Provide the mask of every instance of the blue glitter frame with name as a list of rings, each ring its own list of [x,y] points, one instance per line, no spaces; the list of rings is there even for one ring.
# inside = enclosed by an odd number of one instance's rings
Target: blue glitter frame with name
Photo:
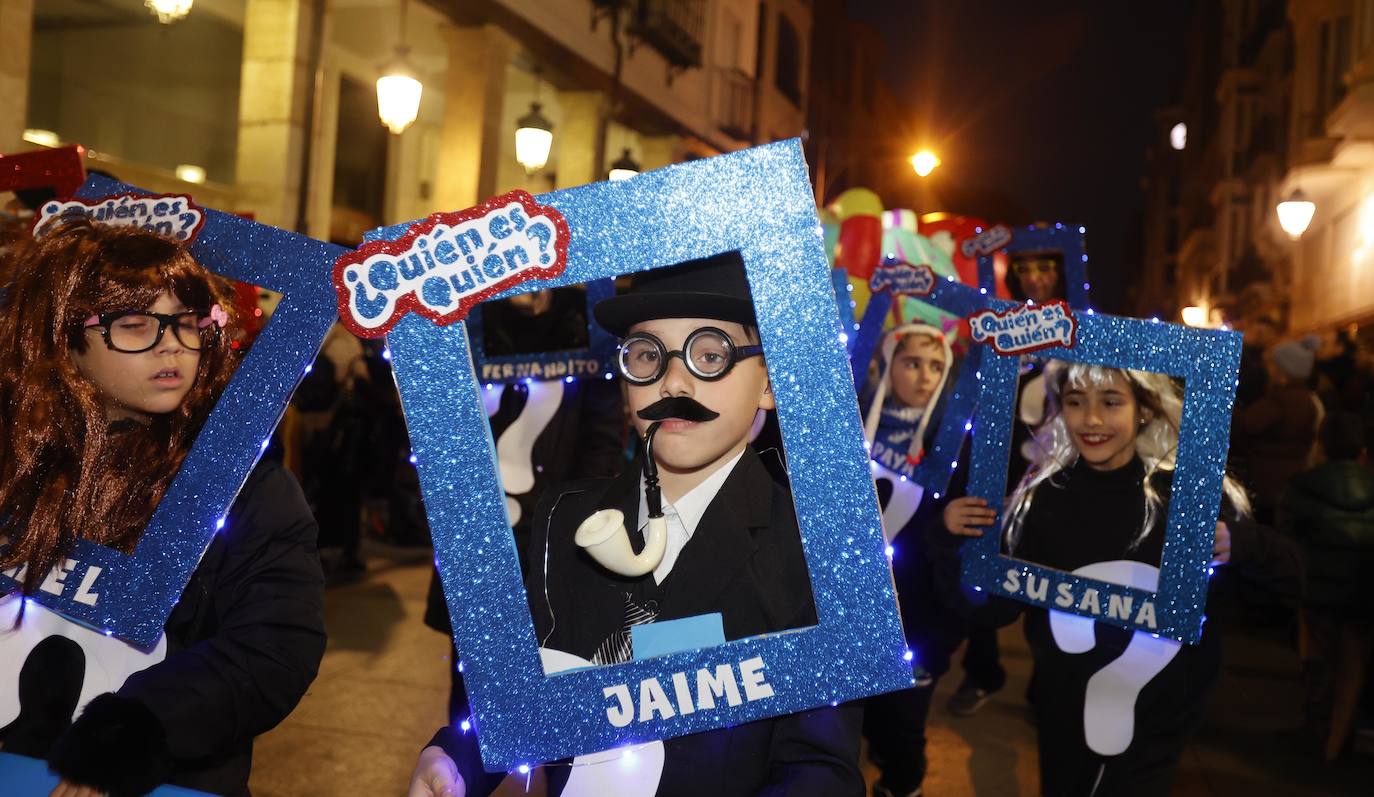
[[[203,208],[207,217],[190,251],[206,269],[227,278],[267,288],[281,294],[281,301],[221,396],[144,531],[132,555],[88,541],[78,541],[59,580],[49,579],[58,591],[37,590],[28,598],[73,620],[148,650],[154,645],[199,560],[216,533],[224,528],[228,509],[263,451],[295,388],[313,360],[338,314],[334,291],[327,278],[329,266],[347,249],[219,211]],[[93,174],[76,194],[79,199],[94,200],[127,193],[151,196],[157,194]],[[14,580],[0,573],[0,591],[18,586]]]
[[[897,468],[886,467],[902,477],[912,479],[937,500],[946,492],[950,480],[958,465],[958,458],[966,436],[972,431],[974,411],[978,393],[977,375],[983,358],[983,346],[971,344],[954,381],[937,407],[940,411],[940,425],[929,449],[920,463]],[[883,323],[895,298],[889,290],[873,292],[852,338],[851,367],[856,386],[866,373],[882,334]],[[972,288],[950,277],[936,279],[930,295],[918,297],[923,302],[955,315],[966,316],[988,306],[987,291]]]
[[[1010,258],[1020,252],[1045,251],[1055,251],[1062,254],[1064,271],[1065,299],[1074,310],[1084,311],[1090,308],[1090,283],[1087,272],[1088,258],[1085,241],[1086,228],[1080,225],[1061,223],[1056,223],[1052,226],[1040,227],[1011,228],[1012,240],[1000,250]],[[982,288],[992,291],[995,285],[993,253],[979,253],[977,260],[979,281]]]
[[[544,676],[488,428],[463,324],[439,327],[412,313],[387,335],[411,437],[457,647],[461,651],[484,764],[491,771],[744,723],[908,687],[913,681],[884,548],[883,534],[840,331],[833,286],[800,143],[792,140],[648,172],[626,181],[598,183],[539,196],[566,217],[571,233],[567,271],[557,279],[532,281],[494,297],[630,274],[724,251],[739,251],[746,265],[791,471],[790,478],[819,621],[816,626],[642,660]],[[619,686],[637,695],[650,682],[672,691],[674,675],[757,661],[772,688],[770,696],[665,716],[661,711],[621,729],[609,722],[607,694]],[[408,224],[372,231],[369,238],[395,240]]]
[[[1038,607],[1076,614],[1107,623],[1195,644],[1201,635],[1216,523],[1218,519],[1241,346],[1241,334],[1087,312],[1075,313],[1078,324],[1074,346],[1048,348],[1037,355],[1068,361],[1155,372],[1183,378],[1185,383],[1177,456],[1157,589],[1151,591],[1074,575],[1002,554],[1002,527],[1012,420],[1017,391],[1020,357],[986,350],[979,376],[978,414],[968,495],[984,497],[997,513],[996,523],[981,537],[967,540],[962,548],[964,583],[988,594],[1013,598]],[[1018,304],[995,299],[989,306],[1002,312]]]
[[[467,317],[468,334],[478,379],[485,384],[509,384],[528,380],[547,381],[558,379],[611,378],[615,362],[617,339],[593,320],[592,309],[597,302],[614,294],[614,280],[594,280],[585,286],[586,301],[585,310],[589,345],[583,348],[517,355],[490,355],[486,354],[482,306],[478,305]]]

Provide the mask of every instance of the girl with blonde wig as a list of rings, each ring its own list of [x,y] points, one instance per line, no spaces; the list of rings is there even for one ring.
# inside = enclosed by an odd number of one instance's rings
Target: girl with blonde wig
[[[1158,582],[1182,412],[1182,386],[1165,374],[1051,360],[1044,369],[1048,412],[1033,439],[1031,465],[1006,502],[1001,548],[1010,556],[1062,572],[1130,585],[1153,592],[1166,586]],[[1062,616],[1058,611],[998,597],[979,610],[979,622],[989,626],[1005,625],[1024,615],[1023,628],[1036,668],[1028,695],[1037,725],[1042,793],[1056,795],[1162,797],[1170,793],[1183,748],[1201,723],[1220,669],[1220,635],[1217,623],[1204,621],[1200,640],[1192,645],[1101,622],[1092,622],[1090,635],[1072,634],[1082,620]],[[1220,565],[1208,588],[1208,607],[1232,590],[1234,577],[1261,584],[1289,602],[1300,593],[1300,552],[1279,535],[1246,521],[1251,505],[1242,487],[1227,475],[1213,541],[1213,565]],[[965,496],[950,501],[943,513],[945,529],[954,536],[980,536],[996,515],[982,497]]]

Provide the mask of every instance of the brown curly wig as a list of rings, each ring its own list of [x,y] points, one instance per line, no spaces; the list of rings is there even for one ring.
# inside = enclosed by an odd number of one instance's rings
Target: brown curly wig
[[[79,371],[72,353],[86,351],[85,320],[95,314],[150,307],[162,291],[170,292],[192,309],[207,310],[216,304],[232,312],[229,284],[202,267],[180,243],[142,230],[96,225],[82,219],[62,224],[23,249],[12,263],[11,282],[0,302],[0,445],[0,571],[27,564],[20,580],[23,594],[32,593],[52,569],[83,538],[130,553],[235,368],[238,357],[218,334],[201,351],[193,385],[177,411],[153,417],[147,426],[131,422],[110,423],[99,389]]]

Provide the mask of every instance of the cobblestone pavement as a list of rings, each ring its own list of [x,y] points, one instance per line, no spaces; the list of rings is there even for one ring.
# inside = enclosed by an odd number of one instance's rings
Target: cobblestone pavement
[[[300,706],[281,726],[257,740],[252,786],[254,797],[363,797],[403,795],[416,754],[443,720],[447,689],[448,647],[445,638],[421,624],[429,575],[429,550],[386,549],[368,543],[368,572],[330,587],[325,600],[330,643],[319,676]],[[1331,766],[1318,764],[1315,748],[1300,731],[1301,697],[1296,658],[1278,634],[1231,634],[1227,641],[1226,671],[1212,704],[1207,724],[1185,755],[1175,794],[1190,797],[1244,794],[1248,797],[1374,794],[1374,759],[1367,752]],[[941,682],[932,716],[929,740],[930,766],[924,793],[930,797],[1000,797],[1037,794],[1035,732],[1023,696],[1031,663],[1018,626],[1002,630],[1003,662],[1009,672],[1008,686],[972,718],[957,718],[944,711],[945,701],[957,682],[957,672]],[[524,781],[504,785],[501,796],[526,794]],[[528,793],[543,795],[542,781],[533,777]]]

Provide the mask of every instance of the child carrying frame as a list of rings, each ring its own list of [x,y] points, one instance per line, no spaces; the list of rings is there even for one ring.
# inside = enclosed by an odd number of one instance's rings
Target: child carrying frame
[[[403,403],[458,649],[462,656],[485,767],[491,771],[743,723],[907,687],[913,680],[884,550],[883,534],[819,225],[800,145],[793,140],[650,172],[619,183],[599,183],[535,197],[508,195],[479,206],[489,215],[522,203],[521,222],[536,224],[540,213],[566,220],[566,269],[484,294],[483,299],[610,278],[728,251],[738,251],[745,263],[787,453],[794,501],[819,621],[816,626],[618,664],[545,676],[532,624],[464,324],[433,322],[415,312],[391,321],[387,338]],[[402,238],[446,213],[426,220],[374,231],[368,238],[378,244]],[[336,284],[348,324],[347,272],[357,284],[363,271],[339,272]],[[712,705],[693,699],[702,680],[723,690]],[[442,316],[439,300],[458,301],[436,286],[426,316]],[[632,721],[624,723],[617,696],[628,694],[635,704]]]

